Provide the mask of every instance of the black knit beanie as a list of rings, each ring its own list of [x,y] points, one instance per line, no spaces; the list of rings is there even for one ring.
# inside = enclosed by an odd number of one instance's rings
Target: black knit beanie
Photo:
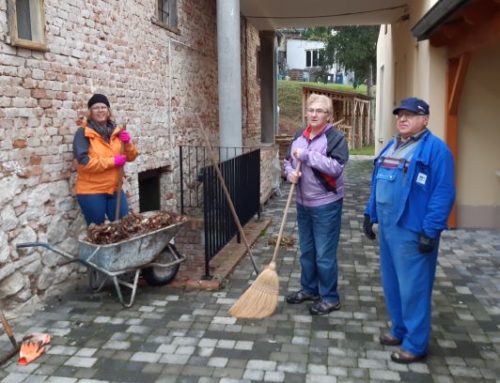
[[[110,105],[110,104],[106,96],[102,94],[94,94],[88,101],[88,108],[90,109],[93,105],[97,103],[101,103],[105,104],[109,109]]]

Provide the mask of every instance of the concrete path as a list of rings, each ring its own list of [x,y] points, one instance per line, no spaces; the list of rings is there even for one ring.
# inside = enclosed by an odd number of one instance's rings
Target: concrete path
[[[434,294],[433,328],[430,354],[426,362],[407,366],[395,364],[388,359],[393,348],[379,345],[378,334],[387,329],[387,317],[379,279],[377,243],[365,239],[361,232],[362,213],[369,187],[370,161],[352,159],[347,170],[347,195],[345,200],[339,253],[341,310],[324,317],[310,317],[306,305],[288,305],[282,301],[286,293],[299,287],[299,263],[296,249],[281,250],[278,268],[280,279],[280,301],[276,314],[264,320],[237,320],[227,315],[227,310],[254,278],[250,262],[246,259],[238,266],[223,289],[216,292],[142,286],[135,304],[131,309],[122,309],[112,290],[91,295],[82,283],[78,283],[62,295],[47,302],[45,307],[13,324],[18,337],[31,332],[47,332],[53,335],[53,343],[47,353],[28,366],[18,366],[12,361],[0,370],[0,382],[141,382],[225,382],[329,382],[382,382],[395,381],[424,383],[473,382],[500,382],[500,233],[482,230],[460,230],[444,233]],[[273,248],[267,241],[277,233],[288,190],[284,185],[283,195],[270,201],[262,214],[274,220],[255,245],[254,254],[261,265],[269,263]],[[295,208],[291,208],[286,235],[295,235]],[[1,335],[0,349],[3,354],[10,348],[7,336]]]

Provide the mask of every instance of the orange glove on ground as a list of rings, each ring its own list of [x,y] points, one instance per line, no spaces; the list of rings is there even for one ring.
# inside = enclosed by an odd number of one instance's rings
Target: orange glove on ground
[[[51,340],[51,336],[48,334],[33,334],[24,338],[21,345],[20,349],[20,353],[18,361],[18,365],[26,365],[36,359],[46,351],[45,345],[49,344]]]

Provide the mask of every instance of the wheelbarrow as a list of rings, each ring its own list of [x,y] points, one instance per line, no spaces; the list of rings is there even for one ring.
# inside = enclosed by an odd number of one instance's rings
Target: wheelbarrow
[[[108,279],[112,280],[120,303],[125,307],[131,307],[134,303],[141,269],[144,278],[149,285],[156,286],[164,285],[170,282],[176,275],[180,265],[186,258],[179,253],[173,243],[173,239],[179,230],[185,222],[181,222],[125,240],[111,244],[98,245],[79,239],[79,255],[76,257],[45,242],[29,242],[16,244],[16,248],[43,247],[60,255],[70,260],[59,265],[63,265],[73,262],[78,262],[88,268],[89,282],[90,288],[95,291],[100,291]],[[131,289],[130,298],[127,303],[123,297],[121,286]],[[130,273],[133,273],[133,281],[130,282]]]

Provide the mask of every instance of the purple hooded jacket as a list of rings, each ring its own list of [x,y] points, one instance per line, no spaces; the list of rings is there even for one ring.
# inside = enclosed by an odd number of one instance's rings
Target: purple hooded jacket
[[[319,134],[310,139],[311,127],[301,130],[296,134],[288,151],[288,155],[284,162],[286,176],[288,181],[297,164],[297,160],[292,154],[296,148],[302,149],[300,160],[302,164],[300,170],[302,174],[296,188],[296,201],[305,206],[321,206],[342,199],[344,195],[344,167],[348,159],[348,146],[343,134],[331,124],[327,124]]]

